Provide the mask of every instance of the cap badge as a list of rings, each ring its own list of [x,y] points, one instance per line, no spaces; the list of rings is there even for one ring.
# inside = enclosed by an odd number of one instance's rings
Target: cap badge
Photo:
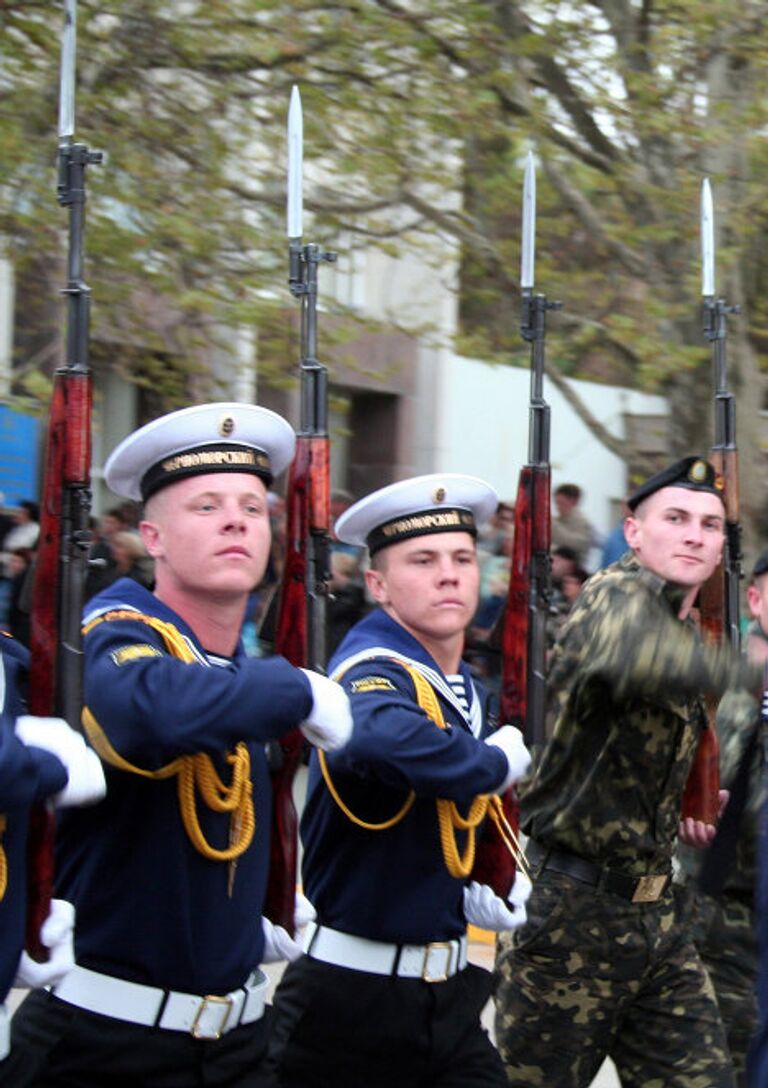
[[[434,503],[443,503],[446,498],[446,489],[441,486],[434,490],[432,495],[432,499]]]
[[[227,438],[234,434],[235,428],[235,420],[230,416],[228,415],[221,418],[218,428],[219,433],[222,437]]]
[[[707,463],[701,460],[698,460],[694,462],[689,471],[689,479],[695,483],[701,483],[706,480],[708,467]]]

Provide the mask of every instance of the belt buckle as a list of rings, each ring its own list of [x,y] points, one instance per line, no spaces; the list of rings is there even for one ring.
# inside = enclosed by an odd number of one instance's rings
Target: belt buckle
[[[449,941],[445,942],[433,942],[425,946],[421,977],[423,981],[430,983],[435,983],[447,981],[449,977],[449,970],[451,962],[452,942]],[[445,965],[442,974],[431,974],[429,961],[432,951],[441,950],[445,952]]]
[[[634,903],[644,903],[657,901],[662,894],[666,886],[668,878],[666,874],[657,874],[655,875],[647,875],[638,879],[631,901]]]
[[[220,1039],[226,1027],[233,1005],[233,996],[206,995],[201,1000],[189,1032],[194,1038],[216,1040]],[[207,1033],[201,1030],[200,1023],[202,1018],[210,1006],[221,1005],[221,1021],[215,1033]]]

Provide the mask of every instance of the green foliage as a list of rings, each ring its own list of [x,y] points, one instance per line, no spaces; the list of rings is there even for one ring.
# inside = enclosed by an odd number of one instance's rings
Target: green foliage
[[[283,382],[282,360],[296,348],[281,341],[277,327],[286,314],[285,125],[291,84],[300,84],[305,113],[306,235],[324,243],[355,235],[393,254],[412,247],[439,269],[447,237],[461,244],[461,346],[473,354],[508,361],[520,359],[518,280],[522,160],[529,145],[537,150],[538,170],[537,286],[566,305],[552,325],[550,358],[571,374],[665,389],[701,380],[706,360],[699,324],[698,192],[703,174],[713,178],[718,218],[718,288],[741,269],[752,342],[761,349],[767,337],[765,233],[768,205],[765,140],[767,4],[725,5],[718,0],[660,0],[656,4],[579,0],[565,7],[554,0],[334,0],[225,0],[173,4],[165,0],[82,0],[79,6],[77,137],[107,153],[106,163],[88,169],[87,276],[94,289],[94,336],[122,340],[154,359],[172,352],[194,380],[225,346],[221,329],[260,321],[259,376]],[[3,4],[4,33],[14,45],[0,80],[0,134],[6,167],[0,227],[19,263],[38,252],[63,253],[63,213],[53,198],[60,3]],[[136,377],[145,383],[158,377],[146,366]]]

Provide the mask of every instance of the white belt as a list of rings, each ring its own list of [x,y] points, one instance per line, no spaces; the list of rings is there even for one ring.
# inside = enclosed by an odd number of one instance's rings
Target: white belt
[[[76,965],[51,991],[57,998],[91,1012],[141,1025],[186,1032],[199,1039],[214,1039],[239,1026],[257,1021],[263,1016],[268,979],[260,970],[255,971],[242,987],[226,995],[211,995],[201,996],[164,990],[103,974]]]
[[[0,1003],[0,1060],[3,1060],[8,1055],[10,1048],[10,1019],[6,1006]]]
[[[467,936],[452,940],[421,945],[387,943],[359,937],[311,922],[307,925],[304,938],[304,951],[311,958],[338,966],[369,973],[419,979],[428,982],[442,982],[453,976],[467,965]]]

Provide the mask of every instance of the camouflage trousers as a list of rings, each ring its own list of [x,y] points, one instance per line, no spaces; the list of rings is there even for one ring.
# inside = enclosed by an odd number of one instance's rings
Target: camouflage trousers
[[[722,1022],[709,977],[689,936],[670,888],[657,903],[633,904],[613,894],[597,890],[564,875],[546,871],[539,875],[527,906],[528,922],[500,939],[496,965],[496,1038],[510,1084],[527,1088],[588,1088],[607,1054],[614,1060],[623,1088],[733,1088],[734,1080]]]
[[[726,893],[716,899],[701,895],[687,886],[679,892],[684,897],[691,922],[691,933],[712,981],[727,1036],[738,1088],[745,1088],[747,1052],[758,1023],[756,983],[758,950],[754,911],[751,901],[744,901]]]

